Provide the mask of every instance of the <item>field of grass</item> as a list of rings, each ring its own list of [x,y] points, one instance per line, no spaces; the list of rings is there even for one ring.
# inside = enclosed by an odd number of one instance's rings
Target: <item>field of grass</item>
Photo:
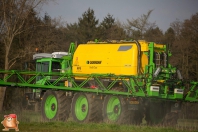
[[[87,123],[89,124],[81,123],[77,123],[72,121],[64,122],[45,122],[41,120],[40,114],[34,112],[28,111],[24,111],[26,112],[19,113],[17,114],[19,123],[19,128],[20,132],[181,132],[198,131],[198,129],[197,129],[193,127],[189,127],[184,129],[185,128],[180,126],[173,127],[153,126],[139,125],[141,126],[127,125],[108,124],[102,123]],[[7,114],[11,114],[6,112],[7,113],[1,113],[0,116],[1,122],[4,118],[3,114],[4,115]],[[0,130],[4,128],[3,125],[0,125]],[[10,129],[10,131],[16,131],[14,130]]]
[[[97,123],[82,124],[74,122],[33,122],[30,123],[20,122],[19,126],[19,130],[22,132],[189,132],[189,129],[187,130],[178,129],[174,128],[169,128],[153,126],[154,127],[148,126],[139,126],[125,125],[107,124],[102,123],[96,124]],[[3,125],[0,128],[1,129],[5,128],[3,126]],[[11,130],[9,131],[13,131],[15,130]],[[193,131],[192,129],[191,131]]]

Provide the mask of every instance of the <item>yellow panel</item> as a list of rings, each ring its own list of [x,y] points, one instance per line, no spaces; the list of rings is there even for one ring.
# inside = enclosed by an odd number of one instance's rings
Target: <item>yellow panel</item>
[[[141,51],[148,51],[148,42],[147,42],[144,40],[139,40],[139,42],[141,46]]]
[[[126,75],[136,75],[137,73],[137,53],[138,55],[137,47],[135,43],[125,43],[119,44],[121,43],[117,44],[80,44],[76,50],[74,54],[73,61],[73,73],[77,73],[90,74],[94,73],[101,74],[99,73],[105,74]],[[143,69],[146,64],[148,64],[148,60],[146,55],[142,55],[142,63]],[[149,48],[148,47],[148,43],[147,46],[147,48],[145,42],[144,44],[144,51]]]

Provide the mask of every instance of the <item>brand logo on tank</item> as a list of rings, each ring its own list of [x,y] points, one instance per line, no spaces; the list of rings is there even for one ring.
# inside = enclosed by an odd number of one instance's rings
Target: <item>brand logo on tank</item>
[[[101,61],[87,61],[87,64],[101,64],[103,62]]]

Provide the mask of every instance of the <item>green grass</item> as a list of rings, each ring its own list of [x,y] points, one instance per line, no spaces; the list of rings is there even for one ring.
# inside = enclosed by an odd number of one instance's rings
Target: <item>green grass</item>
[[[46,123],[38,122],[30,123],[20,122],[19,127],[20,132],[187,132],[190,130],[184,130],[172,128],[154,127],[148,126],[144,126],[120,125],[113,124],[97,123],[99,124],[94,123],[84,124],[73,122],[44,122]],[[2,125],[0,129],[4,129]],[[12,131],[11,129],[10,131]]]
[[[44,122],[41,118],[40,114],[32,111],[25,111],[17,113],[18,112],[8,111],[5,112],[0,114],[0,118],[2,122],[4,118],[4,115],[8,114],[13,113],[17,114],[19,123],[19,128],[20,132],[181,132],[198,131],[198,129],[193,127],[189,127],[184,129],[184,127],[178,126],[174,128],[169,127],[157,126],[146,126],[145,124],[143,125],[138,126],[130,125],[119,125],[115,124],[95,123],[87,123],[89,124],[81,123],[77,123],[72,121],[71,119],[67,122]],[[4,128],[3,125],[0,125],[0,130]],[[13,131],[15,130],[11,130],[9,131]]]

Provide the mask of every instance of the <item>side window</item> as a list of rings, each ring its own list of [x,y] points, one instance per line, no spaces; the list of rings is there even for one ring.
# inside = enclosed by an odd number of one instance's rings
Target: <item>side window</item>
[[[59,71],[61,68],[60,62],[52,62],[52,69],[50,70],[55,71]]]

